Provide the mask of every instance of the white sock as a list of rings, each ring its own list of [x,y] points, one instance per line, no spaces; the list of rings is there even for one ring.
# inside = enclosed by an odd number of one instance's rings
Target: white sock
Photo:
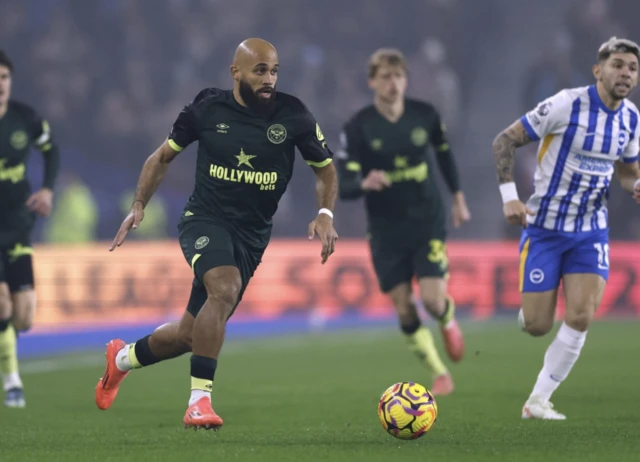
[[[3,377],[3,391],[7,391],[13,388],[18,388],[22,389],[23,385],[18,372],[15,372],[7,374]]]
[[[134,368],[129,357],[129,350],[136,344],[128,344],[120,350],[118,352],[116,355],[116,366],[119,370],[124,372],[132,370]]]
[[[562,381],[566,379],[577,360],[585,341],[587,332],[580,332],[570,327],[563,322],[555,338],[547,350],[544,359],[544,365],[538,376],[536,383],[530,397],[536,396],[546,401],[548,401],[553,393],[558,387]]]
[[[191,395],[189,401],[189,406],[193,405],[196,402],[203,397],[207,397],[210,401],[211,397],[211,392],[210,392],[203,390],[198,389],[194,389],[192,390],[191,391]]]

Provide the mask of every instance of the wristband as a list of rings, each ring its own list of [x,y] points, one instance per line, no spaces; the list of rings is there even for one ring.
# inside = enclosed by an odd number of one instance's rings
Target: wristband
[[[515,200],[519,200],[519,199],[515,183],[513,181],[508,183],[502,184],[499,186],[502,197],[503,203],[506,203]]]
[[[333,215],[332,211],[326,208],[321,208],[318,213],[318,215],[321,214],[326,214],[333,219]]]

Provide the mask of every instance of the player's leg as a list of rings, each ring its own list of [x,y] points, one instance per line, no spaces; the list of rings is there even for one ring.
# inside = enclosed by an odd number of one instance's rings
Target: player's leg
[[[553,328],[562,260],[562,254],[565,250],[565,240],[555,238],[554,233],[530,227],[523,230],[520,245],[519,272],[519,288],[522,305],[519,315],[519,322],[522,329],[534,337],[546,335]]]
[[[95,390],[95,397],[96,405],[101,409],[106,410],[112,405],[117,395],[121,384],[131,370],[153,365],[164,360],[174,358],[191,351],[191,339],[195,316],[206,299],[206,292],[202,285],[193,285],[187,309],[180,320],[161,325],[150,335],[146,336],[131,344],[127,344],[121,339],[110,340],[106,348],[106,369]]]
[[[22,384],[18,372],[18,366],[16,350],[16,346],[17,340],[15,331],[11,322],[12,308],[11,297],[9,287],[6,282],[0,282],[0,373],[3,379],[3,389],[5,393],[5,405],[9,407],[24,407],[24,397],[22,391]],[[2,265],[0,262],[0,277],[2,274]],[[16,390],[21,394],[17,396]]]
[[[601,301],[603,296],[609,269],[608,252],[608,240],[606,232],[599,233],[595,232],[581,237],[565,255],[562,269],[566,306],[565,319],[545,355],[543,366],[530,397],[523,411],[523,418],[565,419],[563,415],[553,411],[542,414],[532,407],[536,405],[544,407],[549,401],[553,393],[567,377],[578,358],[586,339],[587,330],[595,312]]]
[[[3,378],[3,387],[5,391],[5,405],[9,407],[25,407],[25,402],[23,386],[19,373],[17,354],[17,333],[31,328],[36,308],[36,296],[34,288],[34,277],[30,242],[26,240],[15,245],[7,252],[5,261],[7,286],[11,296],[11,323],[7,329],[10,348],[6,350],[7,356],[6,371]]]
[[[464,354],[464,341],[462,332],[455,318],[455,304],[453,298],[447,294],[448,267],[448,258],[446,252],[446,245],[444,241],[444,231],[438,233],[437,237],[428,240],[425,246],[421,246],[413,256],[413,266],[419,282],[421,299],[425,308],[433,318],[438,321],[447,352],[452,361],[456,362],[461,360]]]
[[[397,285],[387,292],[391,299],[398,315],[400,327],[406,338],[409,349],[431,373],[433,378],[433,383],[430,388],[433,394],[442,396],[451,393],[453,389],[453,383],[447,369],[439,355],[435,345],[433,336],[429,329],[421,322],[417,309],[412,297],[411,285],[408,281]]]

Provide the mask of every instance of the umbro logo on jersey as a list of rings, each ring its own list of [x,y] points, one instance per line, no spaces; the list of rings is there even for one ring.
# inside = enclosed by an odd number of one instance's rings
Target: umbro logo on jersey
[[[223,123],[221,123],[216,125],[217,129],[218,128],[217,132],[220,133],[226,134],[228,129],[230,128],[229,126]]]

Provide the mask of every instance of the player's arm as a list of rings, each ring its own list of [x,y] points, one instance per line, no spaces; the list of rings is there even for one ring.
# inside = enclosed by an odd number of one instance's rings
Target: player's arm
[[[112,251],[123,243],[130,229],[137,229],[144,217],[144,209],[150,200],[165,176],[171,161],[184,149],[198,138],[198,133],[196,111],[196,106],[203,96],[202,91],[192,103],[186,106],[179,115],[167,140],[146,159],[139,177],[131,210],[123,222],[109,250]]]
[[[617,176],[621,186],[627,193],[632,194],[635,201],[640,204],[640,167],[638,163],[639,158],[638,155],[640,148],[640,143],[637,134],[633,133],[631,139],[622,154],[619,160],[615,162],[616,177]]]
[[[493,141],[493,152],[497,175],[503,202],[503,212],[508,223],[526,227],[526,215],[536,215],[519,200],[513,174],[513,168],[515,164],[515,152],[517,148],[524,146],[533,141],[538,141],[547,135],[559,133],[569,119],[569,114],[572,110],[569,97],[566,92],[562,91],[544,101],[500,133]]]
[[[327,145],[324,135],[312,115],[308,111],[301,119],[302,126],[300,135],[296,138],[296,144],[302,156],[315,172],[316,176],[316,196],[319,210],[315,219],[309,224],[308,233],[310,241],[317,234],[322,243],[321,260],[323,265],[329,257],[335,250],[335,242],[338,237],[333,225],[333,214],[338,188],[338,180],[336,171],[332,161],[333,156]]]
[[[432,130],[431,143],[436,152],[437,163],[453,199],[453,223],[456,228],[470,219],[470,214],[466,202],[464,194],[461,190],[457,165],[446,135],[446,129],[440,118],[439,114],[436,111]]]
[[[352,122],[345,125],[340,137],[340,146],[339,150],[336,154],[336,164],[339,180],[339,197],[343,200],[353,200],[359,198],[369,191],[380,191],[391,185],[391,184],[384,171],[377,169],[370,169],[365,179],[362,175],[361,154],[360,154],[363,143],[359,135],[359,132]]]
[[[60,163],[60,154],[59,149],[51,134],[50,126],[47,121],[39,117],[34,112],[31,124],[31,135],[32,145],[42,153],[44,162],[44,172],[42,188],[30,195],[27,201],[27,206],[32,210],[43,216],[48,216],[52,211],[53,192],[56,180],[58,175]]]

